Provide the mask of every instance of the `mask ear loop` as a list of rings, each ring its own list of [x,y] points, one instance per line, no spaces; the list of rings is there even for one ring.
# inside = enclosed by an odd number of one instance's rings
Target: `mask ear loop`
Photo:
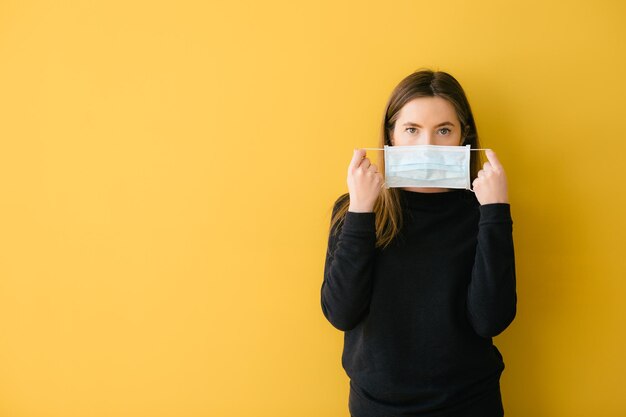
[[[489,150],[492,148],[470,148],[470,151],[482,151]],[[370,150],[384,150],[384,148],[363,148],[361,149]],[[470,188],[467,189],[473,193],[475,193],[475,191],[471,188],[471,184],[470,183]],[[381,188],[385,187],[386,183],[387,182],[383,182]]]

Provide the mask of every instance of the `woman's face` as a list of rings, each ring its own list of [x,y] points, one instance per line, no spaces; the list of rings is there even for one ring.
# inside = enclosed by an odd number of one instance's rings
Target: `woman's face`
[[[393,146],[422,145],[433,145],[456,146],[461,145],[461,127],[454,107],[449,101],[437,96],[431,97],[420,97],[407,102],[401,109],[392,134],[391,141]]]

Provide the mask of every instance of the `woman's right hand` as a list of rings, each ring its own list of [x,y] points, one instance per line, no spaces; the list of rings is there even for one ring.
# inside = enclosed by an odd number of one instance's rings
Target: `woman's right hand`
[[[365,150],[356,148],[348,169],[347,181],[350,198],[349,212],[373,212],[375,203],[379,195],[384,184],[384,180],[382,176],[378,171],[376,165],[372,164],[366,156]]]

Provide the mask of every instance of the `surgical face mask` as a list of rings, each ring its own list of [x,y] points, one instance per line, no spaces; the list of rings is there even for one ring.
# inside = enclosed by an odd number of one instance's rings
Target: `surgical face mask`
[[[384,146],[385,174],[385,188],[400,187],[429,187],[467,189],[472,192],[470,178],[470,152],[478,149],[471,149],[471,145],[461,146],[422,145],[406,146]],[[367,149],[381,149],[379,148],[363,148]]]

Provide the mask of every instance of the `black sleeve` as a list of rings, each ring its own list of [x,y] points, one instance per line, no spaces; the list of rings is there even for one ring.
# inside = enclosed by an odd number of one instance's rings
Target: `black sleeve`
[[[355,327],[368,311],[371,298],[373,261],[376,240],[375,221],[375,212],[357,213],[348,211],[341,226],[337,230],[337,234],[330,233],[328,241],[324,271],[324,278],[321,289],[321,307],[326,318],[336,328],[343,331],[349,330]],[[333,210],[333,216],[342,201],[349,198],[349,194],[343,194],[335,203]]]
[[[509,203],[493,203],[479,206],[480,214],[475,261],[467,294],[467,315],[470,322],[477,334],[486,338],[496,336],[506,329],[515,317],[517,300],[514,249],[512,233],[512,221]]]

